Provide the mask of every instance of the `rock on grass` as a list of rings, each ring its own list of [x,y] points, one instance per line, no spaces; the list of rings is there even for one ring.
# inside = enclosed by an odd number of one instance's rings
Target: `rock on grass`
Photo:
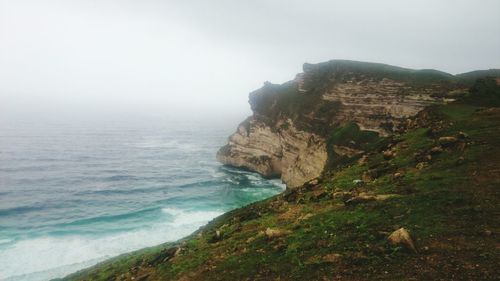
[[[393,245],[397,246],[401,246],[415,253],[417,253],[417,252],[412,239],[408,231],[404,228],[400,228],[392,233],[388,238],[388,241]]]

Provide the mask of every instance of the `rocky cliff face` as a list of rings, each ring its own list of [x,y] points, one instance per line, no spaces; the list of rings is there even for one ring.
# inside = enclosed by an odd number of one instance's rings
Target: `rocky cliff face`
[[[318,64],[305,64],[303,68],[304,72],[297,75],[295,79],[281,85],[276,85],[266,82],[262,88],[251,93],[249,101],[254,114],[239,125],[237,131],[229,137],[228,144],[221,148],[217,155],[217,159],[224,164],[256,171],[266,177],[280,177],[289,188],[295,188],[321,175],[328,163],[336,158],[345,157],[349,158],[358,157],[363,154],[362,146],[354,139],[338,141],[331,137],[347,124],[355,124],[360,131],[369,131],[385,136],[404,130],[411,118],[427,106],[449,102],[466,93],[466,88],[452,75],[432,70],[412,70],[379,64],[337,60]]]
[[[251,118],[239,125],[237,132],[229,137],[229,143],[220,150],[217,155],[217,159],[224,164],[233,166],[246,168],[259,173],[266,177],[277,177],[281,176],[282,180],[290,187],[296,187],[301,185],[305,182],[319,176],[326,164],[327,158],[327,153],[325,141],[322,137],[313,133],[297,129],[290,119],[280,119],[275,126],[271,126],[255,118]]]

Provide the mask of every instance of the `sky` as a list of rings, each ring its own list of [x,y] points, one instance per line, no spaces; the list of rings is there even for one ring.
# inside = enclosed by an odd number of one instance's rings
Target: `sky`
[[[227,119],[237,119],[249,114],[248,93],[262,86],[264,80],[282,84],[301,72],[303,62],[315,63],[335,59],[346,59],[379,62],[411,68],[433,68],[455,74],[477,69],[500,68],[500,1],[492,0],[416,0],[348,1],[322,0],[297,1],[293,0],[135,0],[0,0],[0,122],[36,121],[41,122],[84,120],[115,120],[119,122],[143,118],[161,121]]]

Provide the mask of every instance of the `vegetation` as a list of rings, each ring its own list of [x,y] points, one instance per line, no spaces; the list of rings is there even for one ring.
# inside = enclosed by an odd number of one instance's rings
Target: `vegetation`
[[[341,146],[361,151],[371,151],[381,147],[385,144],[387,144],[387,139],[380,137],[378,133],[370,131],[362,131],[357,124],[352,122],[339,126],[333,129],[328,136],[327,141],[327,150],[330,154],[329,157],[328,170],[337,167],[342,167],[355,161],[360,155],[354,155],[354,157],[341,156],[335,153],[335,146]]]
[[[482,78],[477,80],[475,84],[470,88],[470,95],[466,96],[464,100],[471,104],[482,106],[492,106],[496,107],[500,106],[500,89],[499,84],[500,78],[494,79],[496,78]]]
[[[488,70],[478,70],[456,75],[456,76],[461,82],[466,84],[468,85],[472,85],[479,79],[481,79],[487,77],[500,77],[500,69],[490,69]]]
[[[224,214],[184,239],[120,256],[69,276],[63,280],[497,280],[500,275],[498,256],[500,164],[500,88],[498,79],[484,78],[477,81],[462,100],[445,105],[428,107],[416,116],[405,130],[386,137],[360,129],[355,123],[331,124],[328,116],[334,115],[338,104],[319,102],[321,89],[314,89],[306,95],[300,94],[296,84],[290,82],[282,85],[267,84],[261,89],[251,94],[251,105],[258,118],[273,123],[282,114],[303,128],[319,133],[326,138],[330,162],[322,178],[268,199]],[[406,79],[415,83],[444,80],[462,83],[477,73],[455,77],[436,71],[414,71],[385,65],[338,61],[331,63],[304,66],[306,71],[319,66],[318,79],[342,63],[344,71],[361,70],[373,76]],[[404,243],[389,243],[388,236],[400,228],[408,229],[413,248]],[[342,157],[335,152],[339,146],[353,151]]]
[[[348,124],[330,133],[329,144],[349,145],[345,139],[352,139],[366,149],[365,156],[339,166],[319,181],[228,213],[217,218],[189,237],[175,243],[166,244],[118,257],[67,277],[63,280],[144,280],[494,280],[499,277],[498,234],[500,230],[499,212],[500,160],[500,108],[484,107],[462,102],[426,109],[426,126],[411,129],[390,139],[381,139],[377,136],[361,131],[354,124]],[[415,253],[400,245],[395,246],[387,242],[388,234],[401,227],[408,229],[417,249]],[[357,200],[362,194],[387,195],[384,199]],[[452,137],[451,142],[442,142],[442,137]]]
[[[324,80],[329,78],[334,71],[340,75],[351,72],[363,73],[365,75],[378,79],[386,78],[395,80],[413,82],[416,84],[420,84],[444,81],[453,82],[457,81],[456,77],[448,73],[430,69],[416,70],[393,66],[385,64],[344,60],[333,60],[313,65],[306,64],[305,69],[307,72],[307,69],[314,70],[317,74],[317,80]]]

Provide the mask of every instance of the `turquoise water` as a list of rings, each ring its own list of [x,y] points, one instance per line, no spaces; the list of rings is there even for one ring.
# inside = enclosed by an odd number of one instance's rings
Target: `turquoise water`
[[[119,254],[169,241],[173,241],[189,234],[213,218],[227,211],[281,192],[284,188],[280,181],[263,179],[256,174],[225,167],[215,161],[215,153],[233,130],[233,126],[178,125],[174,126],[145,124],[112,126],[99,125],[79,126],[58,124],[46,125],[18,124],[14,126],[1,126],[0,135],[0,280],[46,280],[62,276]]]

